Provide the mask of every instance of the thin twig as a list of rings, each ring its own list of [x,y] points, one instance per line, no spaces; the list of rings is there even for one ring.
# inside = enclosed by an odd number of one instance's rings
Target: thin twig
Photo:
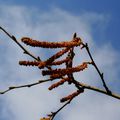
[[[110,94],[104,90],[100,89],[96,87],[91,86],[80,82],[77,82],[77,86],[79,83],[79,86],[85,88],[83,89],[87,89],[95,91],[109,96],[113,97],[117,99],[120,99],[120,96],[116,94],[112,93]],[[55,119],[54,118],[58,113],[59,112],[66,106],[69,104],[71,104],[69,103],[73,100],[72,99],[70,100],[61,107],[55,112],[52,112],[52,114],[47,116],[52,116],[51,119],[51,120]],[[76,80],[75,79],[75,81],[76,81]]]
[[[51,118],[51,120],[53,120],[56,115],[64,108],[69,104],[70,104],[73,99],[72,99],[67,102],[55,112],[51,112],[51,114],[47,116],[50,116]]]
[[[118,95],[114,93],[110,92],[112,93],[108,93],[107,91],[100,89],[96,87],[91,86],[80,82],[78,84],[84,88],[85,89],[93,90],[94,91],[107,95],[115,98],[120,100],[120,95]]]
[[[40,61],[40,58],[38,57],[36,57],[22,46],[18,41],[15,36],[9,34],[4,28],[0,27],[0,28],[6,35],[7,33],[7,37],[8,36],[21,48],[24,52],[26,54],[30,56],[35,59],[35,60]]]
[[[14,89],[22,88],[27,87],[29,88],[30,87],[43,83],[50,81],[52,81],[52,79],[49,79],[45,80],[40,80],[34,83],[28,84],[17,86],[12,86],[7,89],[7,90],[0,92],[0,94],[4,94]]]
[[[36,57],[31,53],[24,47],[19,43],[15,36],[9,34],[5,29],[0,26],[0,29],[12,39],[24,52],[26,54],[32,57],[34,60],[41,61],[40,57]],[[50,69],[52,68],[48,67],[46,68]]]
[[[111,94],[111,92],[107,86],[105,81],[104,78],[103,73],[101,73],[94,60],[92,56],[87,43],[82,45],[84,46],[82,47],[85,47],[92,62],[93,67],[94,66],[98,73],[102,81],[104,87],[109,94]]]

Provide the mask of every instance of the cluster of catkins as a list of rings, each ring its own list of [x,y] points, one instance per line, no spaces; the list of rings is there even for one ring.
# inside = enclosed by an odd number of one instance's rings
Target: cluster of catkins
[[[77,37],[75,32],[72,40],[70,41],[56,42],[52,42],[40,41],[34,40],[28,37],[24,37],[20,40],[27,45],[34,47],[49,48],[49,49],[62,48],[62,50],[61,50],[46,60],[44,61],[39,60],[33,61],[19,61],[20,66],[21,65],[28,66],[36,66],[40,69],[42,70],[42,76],[49,75],[51,80],[59,79],[61,80],[51,85],[48,89],[51,90],[67,82],[70,84],[71,84],[74,79],[73,74],[75,72],[83,71],[86,67],[87,69],[88,62],[83,62],[83,63],[79,65],[74,67],[73,68],[72,63],[74,56],[74,51],[73,53],[74,47],[79,47],[83,45],[81,38]],[[85,90],[81,89],[82,90],[78,89],[78,90],[67,96],[62,98],[60,101],[60,102],[64,102],[72,99],[76,96],[83,92]],[[60,64],[65,64],[66,66],[66,68],[64,68],[52,69],[53,64],[55,66],[62,65]],[[61,60],[56,60],[65,54],[67,54],[67,57]],[[49,69],[46,70],[44,69],[45,67]]]

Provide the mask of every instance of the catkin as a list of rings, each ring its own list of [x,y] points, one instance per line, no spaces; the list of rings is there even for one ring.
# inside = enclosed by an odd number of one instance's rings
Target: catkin
[[[39,64],[39,62],[37,61],[19,61],[19,65],[30,66],[38,66]]]
[[[67,78],[62,79],[59,81],[51,85],[48,89],[51,90],[65,83],[65,82],[70,80],[71,79],[67,77]]]
[[[82,44],[82,40],[79,38],[75,38],[71,41],[65,42],[66,41],[60,42],[52,42],[40,41],[34,40],[28,37],[24,37],[20,40],[23,42],[27,45],[29,45],[33,47],[37,47],[50,48],[54,48],[69,47],[80,46]]]
[[[74,72],[78,72],[84,70],[86,67],[87,69],[87,62],[83,62],[80,66],[79,64],[77,67],[62,69],[58,69],[50,70],[44,70],[42,71],[42,75],[51,75],[51,77],[53,73],[53,75],[56,74],[60,74],[64,76],[64,75],[73,73]]]
[[[81,93],[84,92],[84,89],[80,89],[82,90],[78,90],[71,94],[61,99],[60,102],[64,102],[72,99],[77,96]]]
[[[50,75],[50,78],[53,79],[57,79],[63,77],[65,75],[59,74],[54,74]]]
[[[60,65],[69,61],[70,59],[69,58],[65,58],[65,59],[57,61],[55,61],[49,64],[52,65]]]
[[[44,118],[46,117],[39,119],[41,120],[51,120],[51,118]]]
[[[66,49],[62,49],[62,50],[58,52],[54,55],[45,61],[41,62],[40,63],[38,66],[40,69],[45,67],[45,66],[49,65],[56,59],[60,57],[64,54],[69,51],[70,48],[64,48]]]

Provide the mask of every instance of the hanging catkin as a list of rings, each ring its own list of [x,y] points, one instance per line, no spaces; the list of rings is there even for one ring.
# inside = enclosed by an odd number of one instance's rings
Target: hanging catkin
[[[28,37],[24,37],[20,40],[23,42],[27,45],[29,45],[33,47],[37,47],[50,48],[56,48],[69,47],[80,46],[82,44],[82,40],[79,38],[74,38],[73,40],[69,41],[65,42],[67,41],[59,42],[54,42],[40,41],[34,40]]]
[[[79,95],[79,94],[84,92],[84,89],[80,89],[82,90],[78,90],[71,94],[61,99],[60,102],[64,102],[70,100]]]
[[[64,76],[64,75],[73,73],[74,72],[78,72],[84,70],[86,67],[87,69],[87,62],[83,62],[82,64],[77,66],[78,67],[68,68],[63,69],[65,68],[61,69],[48,70],[44,70],[42,71],[42,75],[51,75],[52,77],[52,73],[54,75],[55,74],[59,74]]]
[[[48,89],[51,90],[65,83],[65,82],[70,80],[70,78],[66,77],[68,78],[64,78],[57,82],[51,85]]]
[[[39,62],[37,61],[19,61],[19,65],[30,66],[38,66],[39,64]]]
[[[40,69],[45,67],[45,66],[49,65],[56,59],[60,57],[65,54],[65,53],[69,51],[70,48],[67,48],[63,49],[55,54],[51,57],[45,61],[41,62],[40,63],[38,66]]]

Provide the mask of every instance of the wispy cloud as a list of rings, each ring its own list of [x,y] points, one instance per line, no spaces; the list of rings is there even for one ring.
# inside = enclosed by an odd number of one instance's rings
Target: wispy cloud
[[[97,45],[93,38],[92,32],[96,29],[92,28],[92,24],[99,22],[102,24],[106,24],[106,19],[108,16],[100,14],[87,12],[83,13],[79,16],[73,15],[65,11],[58,9],[53,9],[47,13],[36,9],[31,9],[21,6],[0,6],[0,24],[13,34],[19,39],[24,36],[28,36],[37,39],[52,41],[56,41],[56,40],[60,41],[67,40],[71,39],[74,32],[77,32],[80,37],[86,42],[88,42],[90,46],[95,57],[95,60],[102,71],[104,69],[109,85],[114,84],[115,81],[113,81],[114,78],[118,79],[118,70],[119,68],[115,66],[119,60],[119,54],[113,49],[112,45],[108,44],[104,44],[104,42],[102,46]],[[8,108],[14,116],[8,116],[9,120],[39,120],[40,116],[45,115],[51,111],[55,111],[59,105],[58,105],[61,95],[66,94],[70,92],[70,87],[66,90],[65,86],[61,89],[50,92],[47,90],[48,84],[46,84],[27,89],[21,89],[10,92],[5,95],[0,97],[5,100],[2,106],[0,112],[5,108]],[[82,95],[74,101],[75,103],[67,107],[61,114],[62,119],[67,119],[71,120],[75,119],[93,120],[95,119],[100,120],[104,118],[109,120],[118,119],[120,108],[119,101],[113,99],[109,97],[91,92],[86,91],[85,95]],[[0,71],[0,80],[1,84],[0,87],[1,89],[5,88],[9,85],[17,84],[21,83],[25,83],[39,79],[42,79],[40,73],[37,69],[29,68],[22,67],[17,64],[20,59],[28,59],[22,52],[14,42],[8,40],[9,38],[1,36],[2,43],[1,47],[6,47],[1,49],[0,53],[2,56],[0,63],[1,68]],[[76,79],[80,79],[84,82],[99,86],[101,85],[99,77],[91,66],[87,71],[79,74],[79,76],[75,75]],[[78,49],[76,49],[76,54],[78,54],[75,60],[75,64],[81,63],[83,59],[88,60],[85,50],[81,51]],[[41,49],[37,49],[37,51],[33,48],[27,48],[36,54],[41,56],[44,60],[49,54],[52,54],[51,51]],[[118,90],[112,86],[110,87],[114,90]],[[63,88],[65,88],[65,93],[64,92]],[[6,120],[3,117],[2,120]],[[6,112],[7,115],[7,109]]]

